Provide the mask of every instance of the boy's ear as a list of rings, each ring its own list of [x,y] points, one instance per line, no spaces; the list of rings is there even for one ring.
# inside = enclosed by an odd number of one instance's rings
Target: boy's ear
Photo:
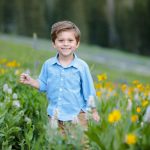
[[[76,47],[78,48],[80,44],[80,42],[78,42]]]
[[[52,42],[52,46],[55,48],[56,48],[55,44],[56,43]]]

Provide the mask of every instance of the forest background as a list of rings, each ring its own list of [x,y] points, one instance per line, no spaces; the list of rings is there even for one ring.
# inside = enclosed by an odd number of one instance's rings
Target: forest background
[[[32,37],[34,32],[39,38],[50,38],[50,28],[53,23],[57,21],[64,20],[70,20],[77,24],[81,30],[82,34],[82,43],[97,45],[103,47],[115,48],[125,51],[142,55],[150,55],[150,41],[149,43],[150,35],[150,0],[10,0],[0,0],[0,32],[5,33],[21,35],[28,36]]]

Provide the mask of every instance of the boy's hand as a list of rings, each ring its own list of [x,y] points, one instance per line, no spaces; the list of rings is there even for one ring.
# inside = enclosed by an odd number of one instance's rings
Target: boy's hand
[[[100,119],[100,117],[97,111],[94,109],[92,112],[92,117],[97,123]]]
[[[39,89],[39,82],[36,80],[35,80],[28,75],[29,74],[22,73],[20,76],[20,81],[21,83],[30,85],[35,88],[38,89]]]
[[[32,79],[28,74],[22,73],[20,76],[20,82],[24,84],[31,84],[32,80]]]

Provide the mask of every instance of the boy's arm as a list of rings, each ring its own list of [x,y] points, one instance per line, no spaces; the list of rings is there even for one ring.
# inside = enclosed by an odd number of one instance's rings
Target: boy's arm
[[[22,73],[20,76],[20,81],[21,83],[30,85],[35,88],[38,89],[39,89],[39,82],[36,80],[30,77],[28,74]]]

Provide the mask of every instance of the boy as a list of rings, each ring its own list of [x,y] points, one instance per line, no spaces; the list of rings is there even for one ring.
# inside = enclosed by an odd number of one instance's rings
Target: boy
[[[73,23],[69,21],[61,21],[56,23],[52,26],[51,33],[52,43],[54,48],[57,49],[57,55],[54,57],[47,60],[43,65],[38,79],[36,80],[32,78],[28,75],[23,73],[20,77],[20,82],[24,84],[28,84],[35,88],[36,88],[43,92],[46,92],[49,103],[47,110],[47,112],[50,118],[54,117],[57,113],[57,117],[59,128],[63,128],[62,126],[64,122],[70,122],[70,121],[74,122],[76,118],[81,125],[85,127],[87,126],[86,112],[88,107],[94,102],[95,91],[92,78],[89,69],[88,65],[82,60],[77,57],[74,53],[79,46],[80,42],[80,31],[77,26]],[[95,121],[99,121],[99,116],[93,103],[92,105],[92,116]]]

